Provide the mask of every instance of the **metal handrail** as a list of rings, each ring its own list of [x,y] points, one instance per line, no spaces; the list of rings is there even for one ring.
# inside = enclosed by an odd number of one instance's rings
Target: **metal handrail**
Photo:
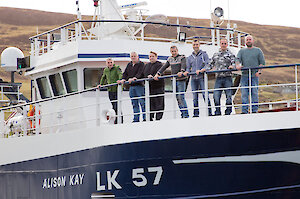
[[[61,29],[72,25],[78,23],[88,23],[92,22],[101,23],[106,23],[110,22],[117,23],[128,23],[147,24],[158,25],[174,27],[191,28],[201,29],[214,30],[219,30],[232,31],[238,33],[245,34],[241,37],[246,36],[250,33],[242,32],[244,31],[239,31],[233,28],[229,29],[228,28],[212,27],[199,26],[189,25],[177,24],[173,24],[157,22],[140,21],[130,20],[77,20],[61,26],[45,32],[34,36],[29,38],[29,40],[33,40],[34,39],[50,33]]]
[[[82,91],[79,91],[70,93],[63,95],[53,97],[39,100],[20,105],[13,105],[15,106],[1,108],[0,111],[1,111],[13,108],[21,107],[25,105],[35,104],[49,101],[62,98],[79,94],[87,92],[94,91],[98,88],[97,87],[93,87],[93,88],[86,89]],[[242,70],[257,69],[276,68],[287,67],[296,66],[300,66],[300,62],[299,64],[275,65],[258,67],[253,67],[249,68],[247,67],[240,69]],[[210,74],[213,73],[218,73],[232,71],[239,71],[236,69],[226,69],[228,70],[223,70],[205,71],[204,73]],[[178,77],[177,73],[172,75],[168,75],[157,77],[160,79],[166,79],[176,77]],[[133,82],[156,81],[152,78],[141,78],[143,79],[138,79]],[[112,84],[102,85],[101,88],[107,88],[113,86],[117,86],[118,84],[119,83],[114,83]],[[195,72],[191,72],[187,75],[190,76],[196,75],[196,73]],[[130,84],[129,81],[125,81],[124,84]]]
[[[237,71],[235,69],[231,70],[210,71],[204,72],[205,82],[206,85],[204,90],[199,91],[201,92],[205,92],[205,106],[199,106],[198,109],[204,109],[208,115],[207,107],[226,107],[230,106],[235,107],[240,107],[246,105],[253,105],[250,100],[249,104],[228,105],[212,106],[208,106],[208,91],[217,89],[208,89],[207,84],[207,73],[217,73],[229,71]],[[1,114],[4,119],[4,111],[10,109],[28,105],[31,104],[36,104],[47,101],[65,97],[82,93],[96,90],[98,88],[94,87],[86,90],[55,97],[50,98],[41,100],[20,105],[13,106],[0,109]],[[62,112],[60,111],[53,112],[48,112],[43,114],[43,116],[37,114],[34,116],[24,117],[28,119],[35,120],[36,127],[32,127],[29,129],[26,128],[24,131],[30,130],[30,132],[35,131],[37,135],[41,129],[40,125],[37,121],[42,117],[48,116],[54,114]],[[83,122],[92,122],[96,121],[97,125],[101,121],[99,115],[94,116],[96,117],[89,118],[85,120],[78,120],[70,122],[65,122],[63,119],[63,122],[53,125],[56,127],[62,127],[62,129],[65,125],[76,124]],[[296,91],[296,99],[274,102],[267,102],[255,103],[255,105],[271,105],[278,104],[296,102],[296,109],[298,112],[298,94]],[[267,66],[248,68],[242,68],[242,70],[257,69],[288,67],[295,66],[295,73],[297,73],[297,68],[300,64],[287,64],[285,65],[279,65]],[[100,104],[105,104],[108,102],[102,101],[103,102],[97,101],[95,103],[78,106],[65,110],[67,111],[71,111],[76,109],[80,109],[86,107],[92,107],[96,106],[96,112],[100,110],[98,105],[103,106]],[[296,74],[295,78],[295,82],[293,84],[267,85],[259,85],[255,87],[262,87],[285,86],[285,85],[292,86],[296,86],[296,90],[299,85]],[[150,111],[149,106],[151,104],[146,104],[146,110],[140,114],[146,114],[147,122],[149,119],[149,114],[157,112],[158,111]],[[120,117],[132,115],[131,113],[124,114],[120,112],[121,108],[118,108],[118,113],[115,114],[118,119],[118,123],[120,123]],[[155,97],[156,95],[149,96],[149,91],[150,90],[146,91],[146,96],[136,97],[135,99],[142,98],[146,98],[146,103],[150,103],[149,102],[150,97]],[[153,78],[145,78],[134,81],[137,82],[146,81],[146,87],[150,86],[148,82],[153,80]],[[120,97],[114,102],[118,102],[118,107],[123,101],[132,99],[134,98],[124,98]],[[178,75],[168,75],[159,77],[159,79],[173,78],[174,81]],[[178,111],[176,108],[169,110],[164,110],[164,112],[174,112],[175,118]],[[112,84],[100,86],[102,88],[119,85],[116,83]],[[176,95],[182,93],[174,91],[174,82],[173,85],[173,93],[169,95]],[[53,126],[46,125],[42,127],[44,130]],[[193,110],[194,108],[187,107],[185,110]],[[199,92],[197,91],[182,92],[184,93]],[[236,87],[239,88],[251,88],[251,84],[249,87]],[[196,75],[196,73],[192,72],[188,75]],[[36,111],[38,114],[39,106],[35,106],[37,107]],[[96,97],[99,98],[99,91],[95,92],[98,93]],[[26,113],[26,109],[23,109],[23,114]],[[130,84],[127,80],[124,84]],[[233,87],[229,88],[224,89],[233,89]],[[121,97],[120,93],[117,94]],[[122,87],[118,86],[118,89]],[[251,107],[250,112],[251,114]]]

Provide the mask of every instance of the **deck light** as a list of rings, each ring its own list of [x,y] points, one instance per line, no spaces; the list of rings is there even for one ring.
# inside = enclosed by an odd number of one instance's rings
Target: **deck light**
[[[178,35],[178,41],[183,42],[187,41],[186,40],[186,33],[184,32],[179,32]]]
[[[211,21],[212,21],[214,26],[219,27],[224,21],[224,12],[222,8],[221,7],[217,7],[215,8],[213,13],[211,13]]]

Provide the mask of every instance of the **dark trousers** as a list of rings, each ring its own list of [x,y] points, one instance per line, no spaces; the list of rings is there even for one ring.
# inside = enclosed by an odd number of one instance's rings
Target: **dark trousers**
[[[150,87],[150,111],[158,111],[160,112],[150,113],[150,120],[153,121],[154,117],[156,120],[160,120],[163,116],[163,112],[165,104],[164,103],[164,96],[161,96],[151,97],[153,95],[164,94],[164,87],[154,88],[152,88]]]
[[[111,100],[112,107],[116,114],[117,116],[118,112],[118,105],[117,101],[116,101],[118,97],[117,92],[109,92],[111,91],[108,92],[109,98],[110,102]],[[123,123],[123,115],[121,118],[121,122]],[[114,123],[117,124],[117,118],[116,118]]]

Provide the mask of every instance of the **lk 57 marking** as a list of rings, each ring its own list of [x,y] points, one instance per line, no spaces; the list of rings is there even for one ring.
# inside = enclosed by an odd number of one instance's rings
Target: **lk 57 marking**
[[[155,186],[159,184],[163,173],[163,169],[161,165],[157,167],[149,167],[145,169],[146,168],[138,168],[132,169],[132,183],[137,187],[143,187],[150,183]],[[120,170],[114,170],[113,172],[109,171],[106,171],[106,181],[102,185],[101,180],[101,172],[97,172],[96,174],[97,178],[96,177],[97,183],[97,191],[99,191],[112,190],[113,188],[118,189],[122,189],[122,187],[119,182],[118,184],[117,178],[120,172]],[[149,182],[149,180],[145,175],[145,173],[155,173],[155,177],[153,182]]]

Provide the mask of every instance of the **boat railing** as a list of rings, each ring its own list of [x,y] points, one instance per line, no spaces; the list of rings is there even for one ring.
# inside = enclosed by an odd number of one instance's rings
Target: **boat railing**
[[[18,83],[9,83],[1,82],[0,85],[0,101],[1,107],[13,104],[18,104],[21,100],[22,102],[21,98],[22,92],[21,94],[20,89],[22,84]]]
[[[39,56],[51,51],[54,50],[57,45],[65,45],[71,42],[83,40],[100,40],[107,39],[107,36],[103,35],[102,32],[106,32],[102,29],[103,24],[112,23],[119,24],[123,24],[128,34],[118,35],[118,39],[124,39],[148,41],[182,42],[192,42],[193,39],[199,39],[201,44],[219,45],[221,37],[226,37],[229,42],[229,46],[232,46],[240,48],[242,47],[242,38],[249,34],[238,30],[235,28],[208,27],[192,25],[174,24],[154,22],[144,21],[116,20],[78,20],[59,27],[37,35],[30,38],[31,42],[31,56]],[[147,26],[152,26],[162,28],[167,28],[173,36],[168,37],[166,36],[160,36],[158,32],[158,37],[153,37],[151,33],[147,28]],[[187,38],[179,38],[179,33],[189,34]],[[197,35],[193,35],[196,30],[201,30]],[[159,32],[165,32],[164,30]]]
[[[205,90],[193,91],[189,89],[185,92],[180,93],[176,92],[176,81],[177,75],[169,75],[158,77],[161,79],[172,79],[172,91],[159,95],[150,95],[149,85],[153,78],[138,79],[136,82],[145,82],[145,96],[130,98],[127,92],[123,92],[123,85],[115,83],[101,86],[101,89],[113,86],[117,86],[118,99],[116,100],[119,112],[115,113],[111,107],[111,103],[108,99],[106,92],[97,88],[93,88],[78,92],[71,93],[64,95],[19,105],[1,108],[0,111],[0,137],[4,138],[49,133],[56,133],[73,128],[76,129],[106,125],[120,125],[131,122],[134,115],[130,103],[131,99],[138,99],[143,98],[145,101],[145,112],[140,114],[145,114],[146,120],[150,122],[150,114],[158,111],[150,111],[150,98],[160,96],[162,96],[169,101],[165,106],[163,120],[168,119],[180,119],[180,111],[177,104],[176,95],[181,94],[185,94],[188,105],[187,110],[191,112],[195,109],[191,103],[192,99],[191,97],[194,92],[200,93],[203,92],[205,97],[204,101],[200,95],[199,100],[204,102],[199,104],[200,114],[199,120],[204,117],[209,117],[208,108],[213,110],[217,107],[212,103],[210,108],[208,105],[208,99],[212,100],[210,94],[217,90],[235,89],[238,90],[234,100],[232,115],[237,115],[241,113],[241,107],[247,105],[251,106],[256,105],[259,107],[259,112],[255,114],[261,114],[265,112],[294,111],[299,111],[299,91],[298,68],[300,64],[291,64],[287,65],[280,65],[246,68],[242,68],[243,71],[248,71],[250,83],[251,81],[251,70],[263,69],[263,73],[268,70],[280,69],[280,71],[287,70],[289,71],[291,83],[287,83],[280,80],[269,82],[264,81],[257,86],[247,86],[243,87],[239,86],[219,89],[209,88],[208,79],[209,74],[214,74],[229,71],[236,72],[237,69],[217,71],[207,71],[203,73]],[[251,92],[249,92],[249,104],[241,104],[239,89],[246,88],[250,90],[254,88],[259,90],[260,102],[256,103],[252,102],[251,97]],[[94,93],[94,100],[90,103],[81,104],[77,106],[66,106],[71,97],[83,95]],[[63,106],[63,108],[56,108],[50,103],[58,100]],[[223,113],[228,105],[221,103],[220,107]],[[87,112],[90,113],[85,117],[80,117]],[[75,115],[77,119],[67,119]],[[251,107],[248,112],[253,115]],[[194,73],[189,73],[190,76],[197,75]],[[274,92],[278,94],[278,96],[274,96]],[[129,85],[129,82],[124,83]],[[264,95],[268,96],[264,98]]]

